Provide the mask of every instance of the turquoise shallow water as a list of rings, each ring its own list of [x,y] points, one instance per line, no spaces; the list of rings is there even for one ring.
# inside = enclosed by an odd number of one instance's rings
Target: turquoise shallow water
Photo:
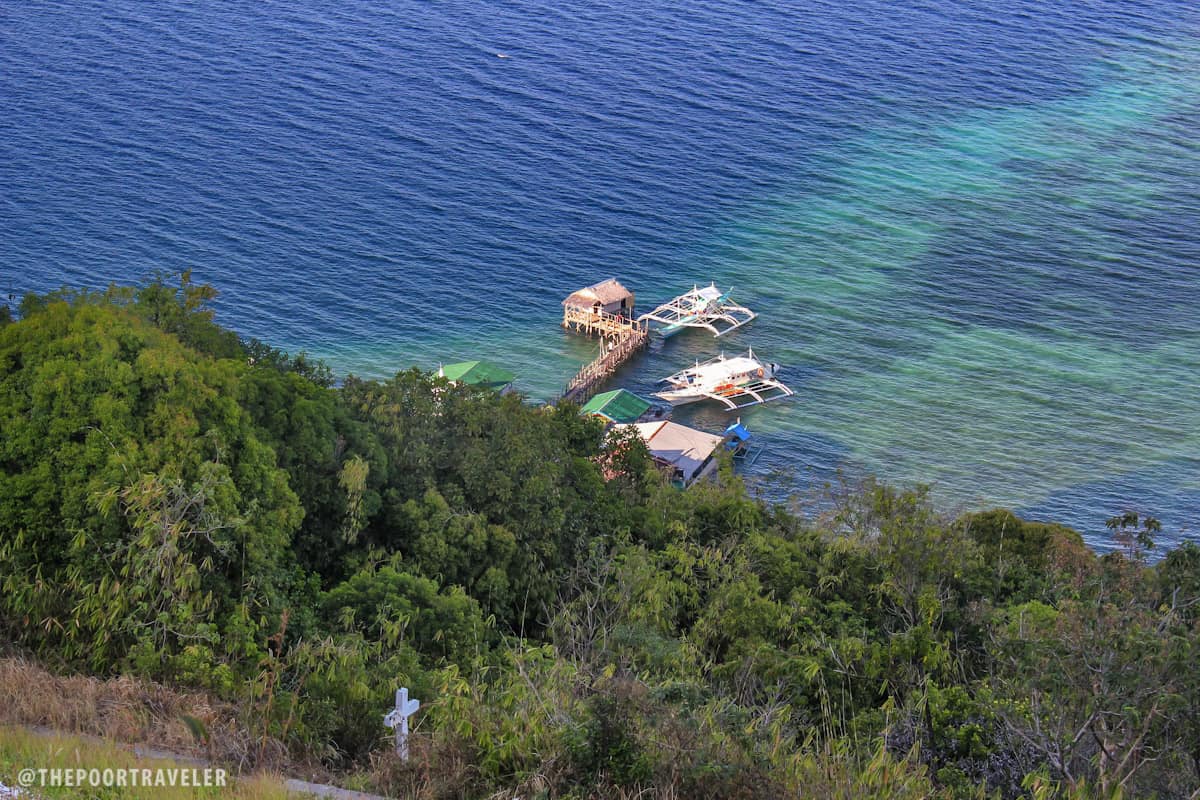
[[[618,383],[640,391],[694,358],[749,346],[784,366],[798,398],[742,414],[767,448],[749,477],[773,496],[809,491],[838,474],[927,483],[948,509],[1000,504],[1074,524],[1102,548],[1104,518],[1128,509],[1159,515],[1170,539],[1200,536],[1200,232],[1200,14],[1186,3],[1016,3],[1002,10],[980,3],[728,6],[696,2],[642,5],[408,5],[265,3],[246,9],[178,2],[81,4],[0,9],[0,290],[11,292],[135,280],[154,268],[188,268],[222,289],[221,320],[240,331],[328,359],[337,371],[379,376],[407,367],[483,356],[512,368],[531,397],[551,398],[595,345],[558,329],[561,297],[611,274],[636,289],[642,307],[709,279],[729,287],[762,317],[720,345],[703,335],[681,334],[621,372]],[[686,409],[680,419],[713,429],[728,421],[722,411]]]

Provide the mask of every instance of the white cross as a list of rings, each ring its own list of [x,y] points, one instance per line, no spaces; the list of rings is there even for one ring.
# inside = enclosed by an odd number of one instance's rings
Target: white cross
[[[408,690],[405,686],[396,691],[395,708],[383,717],[385,726],[395,729],[396,750],[401,759],[407,761],[408,757],[408,750],[407,739],[409,731],[408,719],[420,708],[420,700],[408,699]]]

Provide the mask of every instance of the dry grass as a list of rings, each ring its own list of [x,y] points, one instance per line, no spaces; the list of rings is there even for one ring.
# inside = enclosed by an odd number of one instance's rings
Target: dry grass
[[[240,719],[236,707],[200,693],[188,693],[156,683],[121,676],[105,680],[87,676],[58,676],[24,657],[0,657],[0,724],[40,726],[59,732],[85,734],[127,744],[137,744],[230,765],[239,771],[253,764],[265,763],[278,767],[284,763],[282,744],[269,743],[264,759],[259,742],[254,740]],[[184,720],[190,717],[200,722],[208,736],[205,740],[194,735]]]
[[[409,739],[410,761],[404,762],[390,749],[382,750],[373,756],[364,789],[395,797],[413,800],[452,800],[479,795],[479,779],[469,746],[449,738],[436,739],[429,734],[415,733]],[[540,796],[528,793],[526,797]]]
[[[12,786],[17,785],[16,774],[22,768],[128,768],[151,769],[179,767],[176,762],[166,759],[141,758],[117,746],[69,736],[44,736],[17,729],[0,727],[0,781]],[[33,787],[27,796],[42,798],[64,798],[68,800],[102,798],[128,798],[132,800],[191,800],[195,798],[233,798],[237,800],[284,800],[289,796],[279,777],[260,774],[245,778],[229,778],[225,788],[207,788],[158,786],[150,787],[57,787],[51,788]]]

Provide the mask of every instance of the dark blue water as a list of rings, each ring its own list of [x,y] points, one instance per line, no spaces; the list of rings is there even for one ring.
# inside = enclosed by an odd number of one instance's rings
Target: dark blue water
[[[948,509],[1000,504],[1074,523],[1102,547],[1104,518],[1128,509],[1159,515],[1171,537],[1192,536],[1200,519],[1200,146],[1200,9],[1182,2],[850,4],[565,4],[167,3],[9,4],[0,8],[0,286],[6,293],[134,281],[157,269],[186,269],[221,288],[220,319],[241,332],[327,358],[338,371],[380,376],[408,366],[482,357],[510,366],[529,395],[550,398],[595,346],[558,330],[559,300],[575,288],[614,275],[635,289],[643,306],[708,280],[732,286],[762,317],[723,344],[784,362],[799,398],[743,415],[768,445],[752,479],[794,469],[789,484],[804,492],[837,473],[930,484]],[[701,335],[683,335],[622,373],[619,381],[638,390],[719,346]],[[723,426],[724,414],[703,408],[681,415],[699,426]]]

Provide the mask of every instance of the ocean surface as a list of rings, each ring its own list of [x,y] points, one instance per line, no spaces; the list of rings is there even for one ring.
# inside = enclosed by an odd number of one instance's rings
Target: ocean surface
[[[900,484],[926,483],[947,511],[999,505],[1077,526],[1097,548],[1108,546],[1103,520],[1128,509],[1160,517],[1166,541],[1200,537],[1200,13],[1195,1],[929,0],[923,2],[453,2],[110,1],[0,4],[0,292],[138,281],[155,270],[187,269],[220,289],[219,320],[243,334],[326,359],[339,374],[377,375],[482,357],[513,369],[528,396],[550,400],[597,345],[559,329],[562,297],[607,276],[625,281],[644,308],[711,280],[760,313],[758,321],[720,342],[700,333],[683,333],[638,359],[613,382],[640,391],[697,358],[747,348],[782,365],[797,398],[741,413],[766,448],[747,478],[770,497],[812,497],[825,482],[873,475]],[[699,408],[677,416],[713,430],[730,421],[723,411]]]

